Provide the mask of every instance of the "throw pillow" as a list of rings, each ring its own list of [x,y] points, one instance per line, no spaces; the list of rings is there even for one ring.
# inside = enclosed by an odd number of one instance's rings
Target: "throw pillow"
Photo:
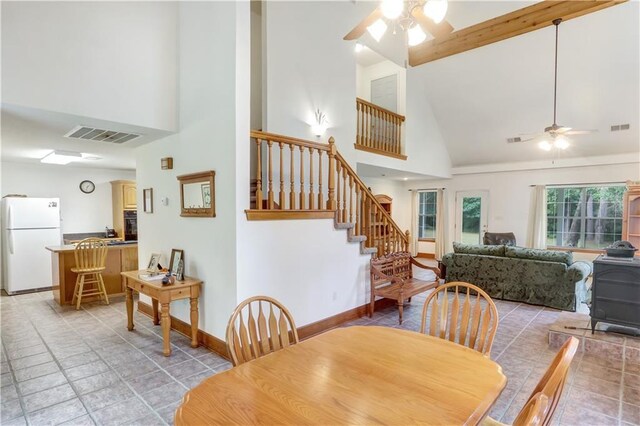
[[[573,257],[571,252],[553,251],[554,250],[535,249],[520,247],[505,247],[505,253],[506,257],[519,258],[524,259],[544,261],[563,263],[570,265],[573,263]]]

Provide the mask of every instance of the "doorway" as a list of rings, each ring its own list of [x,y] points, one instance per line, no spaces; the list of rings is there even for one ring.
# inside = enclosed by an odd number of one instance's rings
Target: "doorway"
[[[456,193],[456,198],[455,241],[470,244],[481,244],[483,235],[487,231],[488,223],[488,205],[489,191],[461,191]]]

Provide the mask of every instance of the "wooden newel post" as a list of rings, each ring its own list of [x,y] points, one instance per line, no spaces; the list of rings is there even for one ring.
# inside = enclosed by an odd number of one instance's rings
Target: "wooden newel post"
[[[335,180],[336,160],[335,158],[336,154],[335,140],[332,136],[329,139],[329,149],[328,153],[329,159],[328,187],[328,193],[327,210],[337,210],[337,203],[335,197],[335,188],[336,184]]]
[[[410,252],[409,247],[411,240],[410,235],[410,231],[408,230],[406,230],[405,233],[406,238],[404,251]]]

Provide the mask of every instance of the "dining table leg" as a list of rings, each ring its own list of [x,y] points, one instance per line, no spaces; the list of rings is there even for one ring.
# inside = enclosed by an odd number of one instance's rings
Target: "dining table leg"
[[[153,319],[152,317],[153,323],[154,325],[158,325],[160,323],[159,319],[158,304],[158,300],[152,298],[152,311]]]
[[[171,326],[170,309],[170,303],[161,303],[161,323],[163,338],[163,352],[164,356],[170,356],[171,352],[170,341],[170,330]]]
[[[127,318],[127,327],[130,332],[134,329],[133,316],[133,289],[127,286],[125,291]]]
[[[196,348],[198,347],[198,343],[197,336],[199,317],[198,306],[198,298],[190,298],[191,314],[191,334],[192,336],[191,347]]]

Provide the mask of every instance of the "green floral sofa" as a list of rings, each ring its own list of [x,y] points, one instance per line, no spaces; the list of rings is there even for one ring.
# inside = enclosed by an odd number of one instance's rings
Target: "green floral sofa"
[[[573,262],[572,253],[498,245],[473,245],[454,243],[454,252],[443,256],[442,262],[446,267],[446,282],[461,281],[475,284],[487,292],[492,298],[517,301],[571,311],[576,310],[576,292],[583,288],[586,280],[592,270],[587,262]]]

